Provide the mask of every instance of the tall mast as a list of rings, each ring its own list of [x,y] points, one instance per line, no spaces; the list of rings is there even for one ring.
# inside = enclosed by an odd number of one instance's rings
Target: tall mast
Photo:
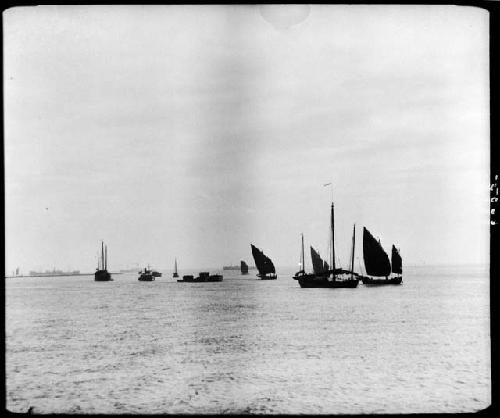
[[[301,253],[302,257],[302,270],[305,274],[305,264],[304,247],[304,240],[303,235],[301,232],[302,240],[302,255]]]
[[[331,244],[331,264],[333,272],[334,277],[335,275],[335,258],[334,239],[334,205],[332,200],[331,207],[331,235],[332,239]]]
[[[351,271],[351,276],[353,279],[354,267],[354,263],[355,245],[355,225],[354,223],[353,229],[352,246]]]
[[[107,270],[107,264],[108,260],[107,251],[107,244],[105,247],[105,265],[104,269]]]
[[[175,271],[177,274],[177,262],[175,257]]]
[[[104,268],[104,245],[102,240],[101,244],[102,242],[101,255],[101,266],[103,270]]]

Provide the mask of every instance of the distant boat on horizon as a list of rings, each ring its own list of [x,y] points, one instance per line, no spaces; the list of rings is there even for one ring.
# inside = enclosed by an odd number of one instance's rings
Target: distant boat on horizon
[[[313,273],[305,273],[305,267],[304,244],[303,234],[302,233],[301,269],[294,275],[293,279],[298,281],[301,288],[356,288],[359,282],[358,274],[354,273],[353,267],[354,263],[355,233],[355,225],[353,230],[352,249],[351,270],[345,270],[340,268],[336,268],[335,263],[334,230],[334,205],[332,201],[331,206],[331,261],[331,268],[326,262],[322,260],[318,253],[311,247],[311,254],[313,262]]]
[[[363,257],[365,266],[366,274],[373,277],[360,276],[364,285],[375,285],[398,284],[402,284],[402,259],[398,250],[393,244],[392,246],[391,263],[379,240],[376,240],[370,232],[364,226],[363,231]],[[395,276],[389,277],[393,272]]]
[[[174,278],[180,277],[179,276],[177,270],[177,262],[175,258],[174,268],[173,277]]]
[[[122,273],[137,273],[139,268],[138,263],[136,266],[132,268],[120,269],[119,272]]]
[[[80,275],[80,271],[78,270],[68,271],[56,270],[54,267],[52,271],[47,270],[43,272],[31,271],[29,273],[30,276],[44,277],[63,276],[67,276]],[[18,275],[18,269],[15,274]]]
[[[267,256],[259,249],[252,244],[251,245],[252,253],[258,272],[257,276],[262,280],[273,280],[277,279],[277,275],[275,269],[275,267],[271,259]]]
[[[148,268],[144,268],[144,270],[139,272],[139,275],[138,280],[141,281],[154,281],[156,276],[155,275],[153,271],[149,269],[149,265]]]
[[[240,262],[240,266],[236,265],[231,265],[223,266],[223,270],[241,270],[241,264]],[[247,264],[247,266],[249,270],[253,270],[258,269],[254,266],[248,266]]]
[[[184,275],[182,280],[180,279],[176,281],[178,282],[218,282],[223,281],[223,276],[219,274],[211,274],[208,272],[200,272],[198,276],[195,279],[193,275]]]
[[[230,265],[226,266],[223,266],[223,270],[240,270],[240,266],[236,265]]]
[[[113,280],[110,273],[107,270],[107,264],[108,260],[107,253],[107,244],[105,248],[104,245],[103,240],[101,243],[101,256],[98,260],[98,265],[95,274],[95,281],[111,281]]]
[[[242,260],[240,264],[241,270],[241,274],[244,275],[248,274],[248,266],[245,261]]]

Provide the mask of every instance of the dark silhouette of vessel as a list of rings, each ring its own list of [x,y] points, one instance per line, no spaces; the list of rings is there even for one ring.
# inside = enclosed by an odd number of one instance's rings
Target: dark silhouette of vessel
[[[182,280],[177,280],[177,282],[218,282],[223,280],[223,276],[219,274],[211,274],[208,272],[200,272],[198,276],[195,279],[193,275],[184,275]]]
[[[174,270],[173,274],[173,278],[175,278],[179,277],[177,270],[177,262],[175,258]]]
[[[252,244],[251,245],[252,253],[258,272],[257,276],[262,280],[274,280],[278,278],[275,271],[275,267],[271,259],[267,256],[259,249]]]
[[[241,263],[240,268],[241,266],[241,274],[244,275],[248,274],[248,266],[245,261],[242,260]]]
[[[381,245],[380,241],[375,239],[371,233],[364,227],[363,230],[363,257],[367,276],[360,276],[364,285],[375,285],[398,284],[402,284],[402,259],[398,250],[394,245],[392,246],[391,261]],[[389,277],[392,271],[396,276]]]
[[[318,253],[311,247],[311,255],[313,263],[313,273],[306,273],[305,270],[304,244],[303,235],[302,236],[301,269],[294,275],[293,279],[298,281],[301,288],[356,288],[359,282],[358,274],[354,273],[353,267],[354,263],[355,226],[353,232],[352,249],[351,266],[351,270],[345,270],[340,268],[336,268],[335,263],[334,232],[334,205],[332,201],[331,206],[331,261],[331,269],[326,262],[322,260]]]
[[[103,243],[102,241],[101,250],[101,255],[99,259],[98,257],[98,265],[95,274],[95,281],[111,281],[113,280],[110,273],[107,270],[107,245],[105,248]]]
[[[139,274],[138,280],[141,281],[154,281],[156,276],[153,274],[156,272],[154,272],[148,268],[144,268],[144,271],[139,272],[140,276]]]

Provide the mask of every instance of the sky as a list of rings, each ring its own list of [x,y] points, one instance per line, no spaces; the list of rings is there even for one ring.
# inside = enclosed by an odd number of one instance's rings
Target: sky
[[[310,244],[326,257],[328,253],[330,201],[335,203],[335,247],[340,265],[348,266],[353,227],[356,223],[356,258],[362,261],[362,227],[367,227],[388,252],[394,243],[401,251],[403,265],[489,263],[489,97],[488,12],[465,6],[396,5],[182,6],[34,6],[4,10],[5,222],[6,271],[61,268],[94,271],[101,239],[108,245],[109,270],[147,265],[169,270],[177,257],[179,269],[252,262],[250,242],[263,250],[279,266],[297,266],[300,259],[300,233],[304,234],[307,256]]]

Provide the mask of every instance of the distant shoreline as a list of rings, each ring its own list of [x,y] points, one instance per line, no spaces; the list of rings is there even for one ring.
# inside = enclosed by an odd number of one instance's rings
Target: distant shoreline
[[[477,263],[467,263],[447,264],[444,263],[440,264],[412,264],[404,265],[402,269],[409,268],[411,269],[416,268],[437,268],[464,267],[489,268],[489,264]],[[7,278],[52,277],[50,278],[59,277],[84,276],[94,276],[93,272],[89,273],[70,274],[40,275],[33,275],[3,276]],[[180,270],[179,273],[202,271],[209,271],[228,272],[228,270],[223,270],[216,267],[207,267],[201,268],[188,268]],[[288,272],[298,268],[293,266],[276,266],[277,271],[284,270]],[[109,272],[113,275],[124,274],[135,274],[132,272]],[[168,274],[174,271],[170,269],[158,269],[158,271]]]
[[[3,276],[6,278],[27,278],[34,277],[32,278],[43,277],[47,277],[51,278],[58,277],[62,277],[83,276],[92,276],[95,274],[93,273],[80,273],[76,274],[55,274],[51,275],[47,274],[39,275],[25,275]],[[119,274],[124,274],[120,272],[110,272],[110,274],[114,275]]]

